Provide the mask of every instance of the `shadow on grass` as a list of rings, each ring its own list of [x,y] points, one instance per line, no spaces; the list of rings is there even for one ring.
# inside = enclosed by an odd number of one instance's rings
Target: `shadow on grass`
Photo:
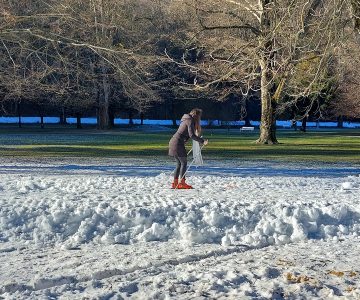
[[[270,159],[295,161],[298,160],[343,162],[345,161],[360,162],[360,153],[359,149],[309,149],[299,148],[301,149],[270,147],[260,147],[262,148],[250,149],[204,149],[203,154],[204,158],[248,159]],[[130,149],[126,150],[122,149],[108,149],[85,147],[87,148],[73,146],[69,147],[64,146],[38,147],[34,146],[30,148],[9,148],[0,147],[0,155],[4,157],[14,157],[18,156],[35,157],[121,157],[150,157],[163,158],[167,157],[167,147],[162,147],[150,149]]]
[[[167,157],[168,142],[172,135],[173,131],[167,132],[148,132],[132,130],[128,131],[117,129],[104,132],[93,129],[79,130],[68,128],[51,128],[44,130],[31,128],[23,129],[16,128],[8,129],[0,126],[0,150],[0,156],[17,157],[23,156],[32,157],[161,157]],[[278,132],[279,145],[256,145],[255,141],[258,137],[258,132],[244,134],[237,131],[215,130],[211,129],[204,132],[210,142],[203,152],[204,158],[245,159],[251,160],[260,159],[269,159],[287,161],[297,161],[356,162],[360,163],[360,130],[334,130],[303,133],[283,130]]]

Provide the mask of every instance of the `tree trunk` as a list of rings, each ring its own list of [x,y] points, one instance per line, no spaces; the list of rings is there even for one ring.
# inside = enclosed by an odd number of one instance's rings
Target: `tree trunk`
[[[337,121],[338,121],[337,127],[339,128],[343,128],[343,124],[344,120],[343,121],[343,116],[339,116]]]
[[[102,72],[103,76],[102,78],[103,96],[99,101],[99,118],[98,129],[103,130],[108,129],[110,128],[109,107],[110,86],[108,81],[107,72],[105,65],[105,64],[102,60]]]
[[[110,110],[109,111],[109,126],[110,128],[114,128],[115,124],[115,117],[114,113]]]
[[[306,132],[306,126],[308,125],[306,125],[308,118],[308,117],[309,116],[305,115],[302,120],[302,124],[300,130],[304,132]]]
[[[275,117],[277,103],[271,94],[273,86],[271,70],[272,66],[272,61],[274,58],[273,46],[274,42],[271,37],[269,38],[271,30],[271,20],[270,11],[268,7],[275,3],[273,0],[260,0],[262,11],[260,23],[263,35],[263,39],[260,39],[260,44],[262,51],[259,62],[261,69],[261,113],[260,136],[256,143],[261,144],[278,144],[276,136],[276,115]]]
[[[60,117],[60,123],[61,125],[65,125],[66,123],[65,108],[66,107],[62,107]]]
[[[44,119],[43,115],[40,116],[41,122],[40,121],[41,126],[41,129],[44,129]]]
[[[140,115],[141,121],[141,125],[145,124],[144,123],[144,113],[141,113]]]
[[[133,114],[130,110],[128,114],[129,116],[129,125],[133,125],[134,124],[133,119]]]
[[[250,127],[251,125],[250,119],[248,115],[247,114],[245,118],[245,122],[244,126],[246,127]]]
[[[109,118],[108,107],[102,103],[99,106],[98,113],[98,117],[99,123],[98,121],[97,127],[98,129],[103,130],[108,129],[109,125]]]
[[[171,113],[173,127],[174,126],[178,125],[176,123],[175,108],[175,104],[173,99],[171,99]]]
[[[276,102],[272,98],[270,92],[271,88],[270,79],[270,73],[267,60],[265,58],[260,61],[261,69],[261,117],[260,132],[260,136],[256,143],[261,144],[278,144],[276,136],[276,120],[275,116]]]
[[[20,128],[22,127],[21,116],[21,105],[19,101],[17,104],[18,121],[18,127]]]
[[[77,123],[77,127],[75,128],[79,129],[82,129],[81,118],[81,114],[79,113],[76,114]]]
[[[295,109],[293,109],[292,113],[291,128],[295,129],[293,130],[296,131],[297,131],[297,117]]]
[[[250,108],[249,107],[249,102],[251,101],[250,99],[246,97],[244,100],[243,104],[243,108],[245,111],[245,115],[244,119],[245,123],[244,126],[246,127],[250,127],[251,125],[249,113]]]
[[[95,111],[96,110],[97,127],[99,130],[100,116],[100,112],[99,107],[96,107]]]
[[[352,7],[352,13],[354,21],[354,27],[356,31],[360,34],[360,4],[358,0],[353,0],[351,1]]]

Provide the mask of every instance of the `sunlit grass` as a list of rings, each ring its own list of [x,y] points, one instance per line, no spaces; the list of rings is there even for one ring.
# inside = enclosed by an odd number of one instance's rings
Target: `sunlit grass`
[[[148,132],[137,130],[118,129],[110,131],[102,132],[91,129],[84,130],[56,129],[50,129],[43,131],[36,129],[13,129],[0,128],[0,155],[4,157],[129,157],[146,157],[167,158],[168,142],[175,130],[160,132]],[[360,130],[337,130],[315,131],[305,133],[282,130],[278,132],[279,145],[256,145],[255,141],[259,132],[241,133],[237,130],[224,130],[204,129],[204,136],[209,138],[209,145],[204,148],[203,153],[204,157],[215,159],[271,160],[290,161],[341,162],[360,163]]]

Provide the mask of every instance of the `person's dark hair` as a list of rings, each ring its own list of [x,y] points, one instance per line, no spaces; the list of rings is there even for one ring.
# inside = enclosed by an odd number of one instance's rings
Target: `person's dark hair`
[[[194,121],[194,125],[197,135],[200,135],[201,133],[201,122],[202,110],[198,108],[195,108],[191,110],[189,114],[193,117]]]

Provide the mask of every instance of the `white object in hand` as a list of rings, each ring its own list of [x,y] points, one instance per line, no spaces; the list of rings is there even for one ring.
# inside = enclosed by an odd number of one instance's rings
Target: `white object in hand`
[[[194,165],[199,166],[203,165],[203,161],[202,157],[200,144],[196,141],[193,140],[192,149],[193,147],[193,155]]]

